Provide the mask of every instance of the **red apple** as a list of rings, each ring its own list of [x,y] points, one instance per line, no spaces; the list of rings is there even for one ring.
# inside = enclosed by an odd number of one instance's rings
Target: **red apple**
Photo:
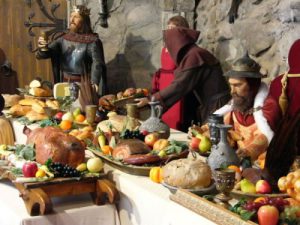
[[[24,164],[22,168],[22,170],[24,177],[35,177],[36,172],[38,171],[38,167],[36,163],[34,162],[28,162],[24,163]]]
[[[65,113],[61,112],[57,112],[54,117],[55,119],[62,120],[63,114]]]
[[[265,180],[261,180],[257,181],[255,187],[256,189],[256,193],[265,194],[271,193],[272,190],[270,184]]]
[[[147,145],[151,147],[153,147],[154,143],[159,139],[159,137],[157,133],[151,133],[146,135],[144,140]]]
[[[279,218],[279,213],[278,209],[274,206],[269,205],[265,205],[260,207],[257,213],[258,217],[259,225],[277,225]]]
[[[201,140],[199,138],[193,137],[192,137],[190,142],[189,145],[190,149],[194,150],[198,150],[198,146],[199,146]]]

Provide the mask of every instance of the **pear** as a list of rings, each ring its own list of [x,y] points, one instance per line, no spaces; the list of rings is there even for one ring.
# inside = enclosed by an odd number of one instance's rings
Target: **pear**
[[[247,179],[243,179],[242,181],[241,179],[241,191],[245,193],[250,193],[255,194],[256,192],[256,190],[255,185],[248,180]]]
[[[81,114],[81,109],[79,107],[77,108],[73,111],[73,116],[74,118],[80,114]]]
[[[202,135],[202,139],[201,137],[199,145],[199,150],[201,153],[205,153],[211,149],[211,144],[212,146],[210,139],[207,137]]]

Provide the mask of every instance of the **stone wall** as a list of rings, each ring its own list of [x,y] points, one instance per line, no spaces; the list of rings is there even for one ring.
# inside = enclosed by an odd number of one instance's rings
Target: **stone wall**
[[[300,28],[300,2],[296,0],[266,0],[258,1],[252,0],[242,1],[238,11],[239,16],[233,24],[228,23],[228,12],[232,1],[226,0],[108,0],[110,15],[108,19],[108,28],[102,28],[99,24],[99,0],[84,1],[91,10],[94,29],[99,35],[103,42],[108,72],[108,80],[110,92],[115,93],[128,87],[151,87],[151,75],[160,67],[160,53],[162,45],[162,32],[168,19],[175,14],[181,14],[187,18],[191,26],[201,31],[200,39],[198,41],[199,46],[206,48],[215,54],[222,64],[224,71],[228,70],[232,62],[247,52],[262,65],[262,72],[267,75],[269,80],[287,69],[286,62],[288,51],[293,41],[299,38]]]

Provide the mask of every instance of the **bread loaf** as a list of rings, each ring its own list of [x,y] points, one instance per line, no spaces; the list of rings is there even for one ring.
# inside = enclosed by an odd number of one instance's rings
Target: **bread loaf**
[[[163,170],[163,178],[164,182],[172,186],[188,189],[198,189],[207,187],[211,184],[212,175],[210,167],[205,163],[198,159],[192,159],[189,158],[185,159],[181,159],[172,161],[163,167],[162,172]]]
[[[32,104],[36,102],[36,100],[32,98],[26,98],[19,101],[20,106],[21,105],[26,106],[32,106]]]
[[[9,111],[12,116],[17,116],[15,117],[21,116],[25,116],[30,110],[31,112],[31,106],[23,106],[19,104],[17,104],[13,106],[9,109]]]
[[[52,108],[53,109],[59,109],[59,104],[57,100],[47,100],[46,103],[47,106]]]
[[[26,113],[25,117],[29,118],[28,119],[28,120],[33,121],[38,121],[46,119],[48,119],[48,116],[44,113],[39,113],[33,110],[29,111],[28,113]]]
[[[34,88],[30,88],[29,93],[34,96],[41,97],[48,97],[52,96],[52,92],[48,89],[47,90],[42,88],[36,87],[32,87]]]
[[[38,113],[45,113],[44,107],[47,105],[43,102],[41,101],[39,101],[38,100],[32,104],[32,110],[33,110]]]

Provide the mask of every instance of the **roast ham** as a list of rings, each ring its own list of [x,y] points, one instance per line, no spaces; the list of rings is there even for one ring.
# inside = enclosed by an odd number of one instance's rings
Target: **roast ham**
[[[126,140],[122,140],[114,149],[112,153],[112,155],[115,159],[122,160],[127,158],[132,155],[139,154],[146,154],[150,152],[151,150],[143,141],[136,139],[124,139]]]
[[[49,127],[39,128],[32,130],[26,127],[24,128],[24,132],[27,136],[27,144],[34,144],[36,151],[36,161],[41,164],[44,164],[50,157],[54,162],[58,162],[69,165],[75,168],[78,165],[84,161],[85,157],[85,147],[82,142],[75,137],[71,135],[65,133],[58,128],[47,126]]]

